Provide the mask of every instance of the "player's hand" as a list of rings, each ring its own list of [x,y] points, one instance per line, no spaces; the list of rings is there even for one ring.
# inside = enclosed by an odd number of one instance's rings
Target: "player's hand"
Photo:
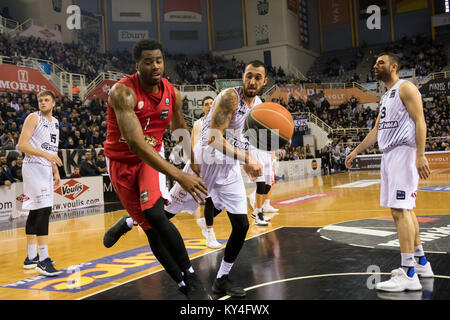
[[[419,175],[421,179],[427,179],[431,173],[431,171],[429,167],[428,161],[425,155],[421,155],[423,156],[418,156],[416,160],[416,165]]]
[[[352,161],[356,158],[357,154],[353,151],[346,157],[345,161],[345,165],[347,169],[350,169],[352,166]]]
[[[253,160],[254,161],[249,161],[249,163],[243,165],[243,168],[246,173],[252,181],[256,180],[256,178],[262,175],[262,165],[259,163]]]
[[[60,186],[61,182],[60,176],[58,175],[53,175],[54,189],[58,188]]]
[[[45,157],[47,160],[53,164],[53,163],[57,165],[58,166],[62,166],[62,160],[56,155],[48,153]]]
[[[189,193],[193,197],[196,202],[201,203],[206,201],[202,194],[206,196],[208,195],[208,189],[202,180],[198,176],[181,172],[180,176],[178,177],[177,181],[183,189]]]

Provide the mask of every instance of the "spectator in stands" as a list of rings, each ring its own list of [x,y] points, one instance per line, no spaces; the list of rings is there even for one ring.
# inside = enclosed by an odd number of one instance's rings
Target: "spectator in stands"
[[[3,181],[3,184],[9,187],[12,183],[16,182],[16,179],[14,179],[11,168],[7,166],[7,158],[4,154],[3,156],[0,156],[0,162],[1,170],[0,177],[0,181]]]
[[[101,153],[99,153],[96,158],[95,166],[96,166],[99,173],[102,174],[106,174],[108,173],[105,159],[104,155]]]
[[[6,145],[2,147],[2,150],[14,150],[16,149],[15,146],[13,139],[8,139]]]
[[[19,155],[15,161],[15,165],[11,168],[12,175],[14,179],[18,182],[20,181],[21,182],[23,181],[22,172],[23,157]]]
[[[73,171],[70,176],[70,178],[80,178],[81,176],[80,172],[80,168],[77,166],[75,166]]]
[[[86,151],[84,155],[84,160],[81,161],[80,166],[80,173],[82,177],[89,176],[94,176],[99,175],[99,171],[95,164],[93,163],[92,158],[92,152],[90,151]]]

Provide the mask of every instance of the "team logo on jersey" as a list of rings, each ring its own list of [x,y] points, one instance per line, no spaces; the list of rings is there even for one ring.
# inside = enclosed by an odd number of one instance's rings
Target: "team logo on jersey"
[[[145,136],[145,142],[149,144],[154,147],[157,145],[158,141],[154,136],[150,137],[146,135]]]
[[[46,187],[42,187],[41,189],[41,193],[44,195],[47,194],[48,190]]]
[[[160,118],[162,120],[167,120],[169,115],[169,111],[168,109],[164,109],[161,111]],[[167,99],[166,101],[166,106],[167,104]]]
[[[144,106],[144,101],[139,101],[138,104],[138,109],[141,110]]]
[[[397,190],[396,199],[399,200],[404,200],[406,199],[406,195],[405,191]]]
[[[180,190],[179,193],[179,198],[181,199],[187,196],[187,192],[183,190]]]
[[[394,98],[396,93],[396,89],[393,89],[391,92],[390,96],[388,97],[390,98]]]
[[[149,195],[148,190],[143,190],[140,195],[140,200],[141,202],[145,202],[149,200]]]
[[[167,98],[165,100],[165,105],[168,106],[170,105],[170,100],[171,99]]]

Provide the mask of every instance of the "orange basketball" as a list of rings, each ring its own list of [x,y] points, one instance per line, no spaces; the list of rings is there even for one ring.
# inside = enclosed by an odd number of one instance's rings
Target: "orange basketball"
[[[251,144],[259,149],[271,151],[283,147],[292,137],[294,130],[294,123],[290,112],[285,108],[279,104],[271,102],[266,102],[252,108],[248,115],[246,120],[247,136]]]

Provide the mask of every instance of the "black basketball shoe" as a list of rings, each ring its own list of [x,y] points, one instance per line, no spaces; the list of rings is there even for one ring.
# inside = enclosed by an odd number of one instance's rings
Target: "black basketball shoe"
[[[212,289],[214,293],[219,294],[224,294],[228,295],[232,297],[237,297],[241,298],[246,296],[246,293],[243,288],[242,288],[235,284],[229,279],[228,275],[224,275],[220,278],[216,278],[213,284],[213,285]]]
[[[131,230],[131,228],[127,225],[126,220],[130,216],[122,216],[112,227],[108,229],[104,236],[103,242],[105,247],[108,248],[112,247],[119,239],[122,235]]]

